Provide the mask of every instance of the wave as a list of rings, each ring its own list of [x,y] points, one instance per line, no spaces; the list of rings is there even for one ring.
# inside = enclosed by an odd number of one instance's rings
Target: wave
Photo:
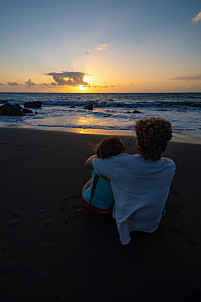
[[[133,124],[130,125],[125,127],[121,126],[112,126],[107,125],[107,126],[102,125],[98,125],[92,124],[94,125],[87,124],[89,125],[75,124],[77,125],[71,124],[62,124],[64,125],[56,124],[53,125],[49,124],[45,124],[41,123],[37,124],[31,123],[24,123],[24,125],[36,127],[47,128],[62,128],[69,129],[67,128],[78,129],[91,129],[108,130],[133,130]]]
[[[83,108],[92,103],[95,108],[126,108],[130,109],[145,108],[158,108],[167,110],[170,109],[201,109],[201,93],[165,94],[107,94],[45,94],[41,93],[37,94],[30,94],[26,93],[18,94],[6,94],[0,93],[0,104],[4,104],[9,102],[14,104],[15,102],[23,106],[26,101],[42,101],[43,106],[50,107],[68,107]]]
[[[141,108],[162,108],[171,109],[175,108],[179,109],[196,108],[201,108],[201,101],[194,102],[190,101],[157,101],[137,102],[131,103],[127,101],[125,102],[120,102],[110,101],[106,102],[92,101],[76,101],[72,100],[74,101],[45,101],[44,100],[43,105],[48,106],[54,106],[69,107],[73,106],[76,107],[80,107],[84,108],[90,104],[91,104],[96,108],[128,108],[132,109]]]

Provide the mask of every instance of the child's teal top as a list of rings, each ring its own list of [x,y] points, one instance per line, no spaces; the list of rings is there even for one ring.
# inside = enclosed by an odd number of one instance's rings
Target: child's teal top
[[[84,194],[84,198],[87,203],[90,203],[94,206],[103,209],[107,209],[114,205],[114,200],[110,182],[105,180],[101,177],[99,176],[93,196],[90,202],[91,195],[91,191],[93,184],[95,173],[93,170],[92,175],[92,181],[90,187],[86,190]]]

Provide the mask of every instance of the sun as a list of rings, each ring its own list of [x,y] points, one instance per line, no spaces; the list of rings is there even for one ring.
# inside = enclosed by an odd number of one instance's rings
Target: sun
[[[81,90],[84,90],[86,87],[84,85],[80,85],[77,87]]]
[[[83,79],[83,81],[88,82],[89,78],[89,77],[85,75]]]
[[[83,79],[83,82],[87,82],[90,87],[90,84],[92,84],[91,81],[91,76],[87,75],[85,75]]]
[[[90,86],[89,78],[90,77],[85,75],[83,78],[83,84],[78,85],[77,88],[80,90],[84,90]]]

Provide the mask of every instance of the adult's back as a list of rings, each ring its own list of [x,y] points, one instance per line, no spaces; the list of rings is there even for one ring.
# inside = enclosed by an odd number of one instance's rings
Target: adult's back
[[[111,179],[112,190],[114,195],[115,203],[113,210],[113,216],[116,220],[117,226],[122,244],[127,244],[130,240],[129,232],[136,231],[153,232],[157,229],[161,219],[163,210],[167,199],[170,187],[175,171],[175,163],[170,159],[166,158],[162,158],[156,161],[146,160],[139,154],[134,155],[122,154],[104,160],[94,159],[93,164],[96,173],[100,175],[104,175]]]

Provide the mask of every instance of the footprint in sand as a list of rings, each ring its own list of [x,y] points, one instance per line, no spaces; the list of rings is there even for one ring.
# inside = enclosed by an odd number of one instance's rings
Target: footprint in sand
[[[69,198],[65,198],[62,203],[60,207],[61,210],[63,211],[67,211],[70,207],[75,208],[74,202],[77,202],[75,203],[79,202],[80,205],[80,202],[81,196],[77,194],[73,194],[75,195],[70,195],[70,197]]]
[[[81,197],[80,195],[76,194],[75,195],[71,195],[70,198],[75,199],[77,199]]]
[[[42,221],[44,225],[46,225],[50,224],[51,221],[52,220],[47,218],[48,214],[47,213],[47,209],[43,208],[45,209],[40,209],[39,212],[39,216],[40,214],[39,218],[41,222]]]
[[[72,195],[70,196],[72,200],[71,206],[73,211],[76,211],[76,213],[79,208],[80,210],[81,204],[81,195],[75,194],[77,195]]]
[[[185,239],[187,244],[192,247],[195,247],[196,245],[194,241],[192,239],[188,238],[184,230],[184,226],[183,211],[182,201],[181,194],[173,188],[171,188],[168,200],[166,205],[167,213],[167,219],[164,221],[162,221],[162,228],[170,233],[175,233],[179,234]]]
[[[185,237],[185,239],[188,245],[192,247],[195,247],[196,245],[194,241],[192,239]]]
[[[11,217],[11,221],[10,219],[9,224],[10,227],[14,227],[18,225],[19,225],[20,221],[21,223],[20,214],[18,212],[14,212]]]
[[[13,262],[10,260],[8,260],[4,262],[1,267],[2,274],[6,274],[12,271],[13,267]]]
[[[67,198],[65,198],[60,207],[61,210],[64,211],[68,210],[69,208],[69,204],[68,206],[69,202],[69,199]]]
[[[76,210],[81,206],[81,196],[77,194],[73,194],[72,196],[71,194],[69,198],[65,198],[60,207],[60,209],[66,213],[69,217],[68,216],[64,224],[70,224],[74,222],[78,217],[78,214]]]

